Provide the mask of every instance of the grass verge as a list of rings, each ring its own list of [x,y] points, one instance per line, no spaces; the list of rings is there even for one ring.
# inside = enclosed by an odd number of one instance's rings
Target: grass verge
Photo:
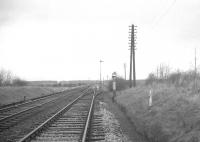
[[[142,86],[135,88],[125,90],[118,94],[116,101],[120,108],[126,115],[133,124],[137,132],[144,137],[150,142],[191,142],[200,140],[200,99],[199,94],[191,94],[192,90],[188,90],[188,88],[177,88],[173,86],[163,85],[157,85],[152,87]],[[150,112],[148,105],[148,94],[150,89],[154,90],[153,91],[153,105]]]

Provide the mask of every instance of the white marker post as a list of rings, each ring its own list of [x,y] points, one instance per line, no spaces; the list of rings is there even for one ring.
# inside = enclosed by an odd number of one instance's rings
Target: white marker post
[[[151,111],[152,103],[152,90],[150,88],[149,95],[149,101],[148,106],[149,104],[149,111]]]
[[[116,72],[114,72],[112,73],[113,85],[113,89],[112,87],[113,91],[113,95],[112,100],[114,103],[114,99],[116,96],[116,75],[117,77]]]

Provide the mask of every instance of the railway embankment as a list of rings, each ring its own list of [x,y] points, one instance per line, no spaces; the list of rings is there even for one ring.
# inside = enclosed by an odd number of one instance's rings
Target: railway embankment
[[[159,84],[150,87],[144,86],[139,86],[135,88],[128,89],[117,93],[116,102],[124,112],[129,119],[133,124],[136,130],[140,135],[144,137],[150,142],[196,142],[200,140],[200,98],[200,94],[194,93],[192,89],[188,88],[171,86],[164,84]],[[152,94],[152,107],[149,106],[149,97],[150,89]]]

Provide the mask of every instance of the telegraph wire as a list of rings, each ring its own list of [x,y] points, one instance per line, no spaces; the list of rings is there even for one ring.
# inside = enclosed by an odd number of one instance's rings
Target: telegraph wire
[[[154,17],[158,17],[159,18],[154,18],[155,20],[153,20],[152,24],[153,22],[152,26],[153,30],[156,26],[157,25],[161,22],[162,18],[163,20],[165,16],[166,18],[167,15],[171,10],[174,6],[176,4],[177,0],[173,0],[173,1],[167,9],[159,16],[160,15]],[[156,20],[156,19],[157,19],[158,20]],[[155,22],[154,23],[154,21],[155,21]]]

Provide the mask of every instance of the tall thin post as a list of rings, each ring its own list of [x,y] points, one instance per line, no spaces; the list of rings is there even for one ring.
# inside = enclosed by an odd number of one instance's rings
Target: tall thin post
[[[101,73],[101,63],[104,61],[100,60],[100,88],[102,84]]]
[[[112,75],[112,81],[113,89],[112,87],[113,92],[112,101],[114,102],[116,95],[116,86],[117,88],[116,83],[116,79],[117,75],[116,72],[113,72]]]
[[[194,77],[194,90],[196,93],[197,83],[197,79],[196,81],[197,74],[196,61],[196,47],[195,50],[195,70],[194,74],[195,72]]]
[[[132,85],[132,47],[131,45],[130,52],[130,67],[129,80],[129,86],[131,89]]]
[[[126,63],[124,63],[124,74],[125,76],[124,77],[126,81]]]
[[[133,32],[132,37],[132,44],[133,50],[132,48],[133,52],[132,50],[133,54],[133,86],[136,87],[136,77],[135,64],[135,27],[136,26],[132,25],[132,34]]]
[[[135,27],[137,27],[133,25],[129,26],[131,27],[131,32],[128,32],[131,34],[130,37],[131,35],[130,40],[131,38],[130,42],[131,41],[130,45],[131,43],[130,48],[131,46],[130,51],[130,74],[129,78],[130,84],[130,89],[132,86],[132,74],[133,74],[133,85],[135,88],[136,84],[136,77],[135,62],[135,49],[136,51],[135,46],[135,37],[136,39],[135,34]],[[133,69],[133,73],[132,73],[132,69]]]

